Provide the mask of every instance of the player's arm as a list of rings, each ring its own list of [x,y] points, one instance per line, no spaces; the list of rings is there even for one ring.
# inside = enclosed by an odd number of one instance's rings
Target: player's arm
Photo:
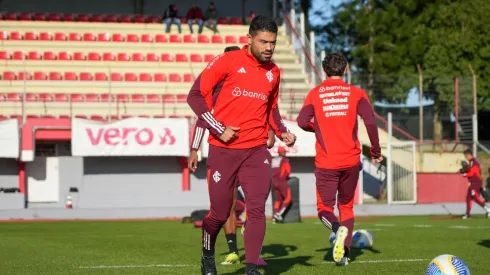
[[[212,106],[212,93],[214,88],[220,81],[224,79],[227,73],[228,66],[227,65],[226,56],[220,55],[214,58],[196,80],[191,89],[188,95],[187,102],[199,119],[202,119],[205,126],[213,136],[219,137],[225,132],[225,125],[217,120],[216,119],[211,112]]]
[[[304,130],[310,132],[315,132],[315,130],[314,123],[311,122],[314,117],[315,112],[313,103],[311,97],[312,92],[310,92],[305,100],[305,101],[298,115],[297,120],[298,126]]]
[[[200,119],[198,119],[195,126],[193,137],[191,143],[191,151],[193,150],[198,151],[202,142],[206,129],[206,123],[204,120]]]
[[[374,117],[374,113],[373,109],[365,92],[361,90],[361,96],[358,102],[357,107],[357,112],[361,117],[366,128],[371,145],[371,157],[374,159],[379,159],[381,156],[381,150],[379,142],[379,137],[378,128]]]
[[[475,175],[480,176],[480,168],[478,164],[473,163],[473,164],[469,170],[465,175],[468,179],[469,178],[475,176]]]
[[[269,125],[273,130],[278,138],[281,140],[283,139],[282,136],[283,133],[287,133],[290,131],[289,130],[284,124],[281,117],[278,106],[279,89],[280,77],[280,73],[277,78],[277,82],[269,98],[268,105],[268,110],[270,110],[268,121]]]

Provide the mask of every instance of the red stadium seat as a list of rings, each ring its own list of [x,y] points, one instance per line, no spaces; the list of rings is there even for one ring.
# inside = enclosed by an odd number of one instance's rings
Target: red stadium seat
[[[187,103],[187,94],[180,94],[176,96],[176,99],[177,103]]]
[[[118,82],[123,80],[122,75],[119,73],[111,73],[111,81],[118,81]]]
[[[14,51],[12,57],[13,60],[24,60],[25,58],[25,53],[22,51]]]
[[[39,118],[39,116],[34,114],[29,114],[25,117],[28,119],[35,119]]]
[[[63,21],[66,22],[74,22],[76,19],[74,15],[70,13],[67,13],[63,15]]]
[[[162,20],[160,16],[156,15],[150,15],[152,16],[148,16],[147,21],[149,23],[162,23]]]
[[[46,119],[55,119],[56,117],[56,116],[48,114],[43,114],[41,117],[41,118]],[[61,116],[58,118],[62,118]]]
[[[62,79],[62,77],[60,73],[56,72],[50,72],[49,75],[49,80],[54,81],[61,81]]]
[[[99,14],[93,14],[91,17],[91,21],[94,22],[104,22],[104,16]]]
[[[36,13],[35,15],[34,13],[33,20],[36,21],[46,21],[46,15],[43,13]]]
[[[125,73],[124,76],[124,80],[128,82],[133,82],[138,81],[137,76],[133,73]]]
[[[93,79],[92,74],[87,72],[81,72],[79,75],[80,82],[81,81],[92,81]]]
[[[12,31],[10,34],[10,40],[23,40],[23,37],[21,33],[16,31]]]
[[[199,34],[198,37],[197,41],[199,42],[197,43],[209,43],[210,41],[208,36]]]
[[[163,97],[162,98],[164,103],[175,103],[175,97],[172,95],[163,95]]]
[[[28,41],[36,40],[38,39],[38,35],[34,32],[26,32],[25,35],[25,40],[30,40]]]
[[[242,44],[248,44],[248,37],[246,36],[240,36],[239,39],[239,43]]]
[[[73,56],[73,59],[76,60],[86,60],[86,57],[84,53],[80,52],[75,52]]]
[[[99,95],[95,94],[86,94],[85,97],[85,101],[88,102],[99,102],[100,100]]]
[[[106,116],[106,118],[104,119],[108,120],[110,119],[112,121],[119,120],[119,116],[117,115],[109,115],[111,116]]]
[[[85,41],[92,42],[96,41],[96,36],[92,33],[84,33],[83,36],[83,40]]]
[[[91,115],[90,118],[90,120],[99,121],[105,121],[105,118],[103,116],[99,115]]]
[[[83,102],[85,101],[83,96],[80,94],[70,94],[70,98],[71,102],[75,102],[75,103],[79,102]],[[65,98],[68,99],[63,93],[63,101]],[[56,98],[54,99],[57,101],[59,101]]]
[[[120,20],[121,23],[132,23],[132,19],[130,15],[121,15]]]
[[[100,42],[109,42],[111,38],[109,33],[99,33],[97,36],[97,40]]]
[[[35,51],[32,51],[28,53],[28,59],[31,60],[41,60],[41,56],[39,52]]]
[[[34,80],[47,80],[47,75],[43,72],[34,72]]]
[[[71,72],[65,72],[64,75],[64,80],[69,81],[74,81],[78,80],[78,78],[76,74],[77,73]]]
[[[230,25],[242,25],[242,19],[238,17],[234,17],[230,18]]]
[[[88,52],[88,60],[91,61],[100,61],[101,59],[101,57],[99,53],[94,52],[90,52],[89,54]]]
[[[222,36],[218,35],[213,35],[212,38],[212,43],[216,43],[218,44],[223,43],[223,39]]]
[[[154,81],[157,82],[167,82],[167,79],[165,74],[163,73],[155,73],[154,76]]]
[[[52,102],[53,100],[53,98],[51,94],[43,93],[38,95],[38,98],[40,102]]]
[[[120,117],[123,119],[132,118],[133,116],[128,114],[124,114]]]
[[[7,101],[14,102],[18,102],[22,101],[22,96],[21,94],[13,93],[9,93],[7,96]]]
[[[43,59],[46,60],[57,60],[57,58],[56,54],[50,51],[45,51],[43,54]]]
[[[87,14],[78,14],[77,19],[78,22],[89,22],[90,20],[90,16]]]
[[[167,53],[163,53],[162,55],[161,53],[161,61],[164,62],[173,62],[173,59],[171,55]]]
[[[79,115],[75,115],[75,118],[87,119],[87,116],[85,115],[77,114]]]
[[[148,115],[138,115],[139,118],[150,118],[150,116]]]
[[[19,15],[19,20],[22,21],[32,21],[32,14],[24,12],[20,14]]]
[[[68,115],[59,115],[58,118],[61,119],[71,119],[72,116]],[[44,115],[43,118],[47,116],[49,115]]]
[[[103,56],[103,60],[106,61],[114,61],[116,60],[116,56],[112,53],[104,53]]]
[[[133,17],[133,22],[136,23],[146,23],[145,17],[142,15],[136,15],[134,16]]]
[[[8,33],[5,31],[0,31],[0,40],[8,40]]]
[[[112,33],[112,41],[117,42],[124,42],[124,37],[123,35],[118,33],[114,33],[113,35]]]
[[[18,18],[16,13],[14,12],[7,12],[5,15],[5,20],[10,21],[16,21],[17,19]]]
[[[168,41],[167,36],[163,34],[157,34],[155,37],[155,42],[158,43],[167,43]]]
[[[139,42],[139,38],[137,34],[127,34],[126,41],[129,42]]]
[[[186,54],[176,54],[175,57],[175,61],[178,62],[188,62],[188,59]]]
[[[219,17],[217,23],[220,24],[228,24],[228,18],[226,17]]]
[[[69,33],[69,40],[72,41],[81,41],[81,35],[78,33]],[[55,38],[56,40],[56,36],[55,34]]]
[[[118,16],[116,15],[107,15],[105,21],[108,23],[118,23],[119,19],[118,21]]]
[[[107,79],[108,79],[106,74],[101,72],[97,72],[96,74],[95,72],[95,81],[107,81]]]
[[[203,62],[202,56],[199,54],[191,54],[190,59],[191,62]]]
[[[214,59],[215,55],[211,54],[206,54],[204,57],[204,62],[208,63],[212,61]]]
[[[104,94],[100,95],[101,102],[109,102],[109,101],[113,102],[114,100],[114,96],[112,95],[107,94]]]
[[[153,41],[153,36],[150,34],[142,34],[141,37],[141,42],[150,43],[154,42]]]
[[[195,36],[191,34],[186,34],[188,35],[184,35],[184,43],[195,43],[196,41]]]
[[[32,80],[32,75],[28,72],[19,72],[18,78],[19,80]],[[25,79],[24,79],[24,75],[25,75]]]
[[[69,100],[68,101],[68,96],[65,94],[54,94],[54,101],[57,102],[68,102]],[[72,102],[77,102],[73,100],[73,95],[74,97],[73,93],[71,96],[72,98]],[[82,100],[83,102],[83,97]]]
[[[146,97],[146,102],[149,103],[160,103],[161,101],[161,97],[160,95],[152,94],[147,94]]]
[[[0,51],[0,60],[9,60],[10,58],[10,54],[8,52],[4,51]]]
[[[159,58],[157,54],[153,53],[147,53],[146,58],[147,61],[152,62],[158,62],[159,60]]]
[[[184,82],[190,82],[194,81],[194,77],[190,74],[184,74],[183,77]]]
[[[43,41],[51,41],[52,39],[52,35],[48,32],[41,32],[39,36],[39,39]],[[66,40],[66,35],[63,33],[61,33],[64,39],[55,39],[58,40]],[[60,33],[56,33],[57,37],[58,35],[59,37]]]
[[[141,94],[132,94],[131,97],[131,102],[136,103],[144,103],[145,101],[144,96]]]
[[[236,36],[227,35],[226,37],[225,35],[225,43],[228,44],[237,44],[237,40]]]
[[[139,61],[137,62],[145,61],[143,54],[139,53],[133,53],[132,56],[132,61]]]
[[[71,60],[72,58],[71,54],[67,52],[60,52],[59,55],[59,60]]]
[[[117,56],[117,60],[120,61],[130,61],[130,58],[127,53],[118,53]]]
[[[125,94],[118,94],[116,97],[117,102],[129,102],[129,96]]]
[[[56,22],[61,21],[61,15],[57,13],[50,13],[48,16],[49,21],[51,21]]]
[[[67,37],[65,33],[57,32],[56,32],[54,36],[54,40],[57,41],[66,41],[67,39]],[[80,39],[76,40],[77,41],[81,40]]]
[[[151,74],[147,73],[140,73],[139,76],[139,81],[144,82],[150,82],[152,81],[152,77]]]
[[[173,74],[169,74],[169,82],[182,82],[182,79],[180,75],[179,74],[171,73]]]
[[[182,42],[181,37],[180,35],[172,34],[171,36],[170,34],[170,39],[169,39],[171,43],[180,43]]]

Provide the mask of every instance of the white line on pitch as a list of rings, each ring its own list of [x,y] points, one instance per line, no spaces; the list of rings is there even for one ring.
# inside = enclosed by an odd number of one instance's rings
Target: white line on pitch
[[[390,259],[386,260],[369,260],[353,261],[348,264],[369,264],[384,263],[403,262],[414,262],[429,261],[429,259]],[[335,262],[324,262],[324,263],[328,264],[332,264]]]
[[[167,267],[171,268],[178,267],[191,267],[196,265],[180,264],[174,264],[176,265],[168,264],[150,264],[148,265],[128,265],[108,266],[103,265],[99,266],[81,266],[77,268],[84,269],[112,269],[131,268],[141,268],[160,267]]]
[[[375,224],[375,226],[386,227],[392,227],[396,225],[392,224]]]
[[[432,225],[422,224],[420,225],[414,225],[414,227],[421,228],[427,228],[434,227]]]

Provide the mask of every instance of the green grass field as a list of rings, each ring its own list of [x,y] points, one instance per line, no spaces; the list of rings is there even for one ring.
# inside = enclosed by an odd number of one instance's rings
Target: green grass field
[[[78,221],[74,222],[42,222],[0,223],[0,274],[176,274],[199,274],[201,230],[177,221],[119,221],[105,222]],[[451,254],[459,256],[468,264],[473,275],[490,274],[490,220],[478,216],[471,220],[439,219],[435,217],[371,217],[359,218],[356,228],[370,230],[374,237],[374,248],[370,250],[353,251],[350,266],[338,267],[333,264],[328,242],[329,231],[316,219],[306,219],[300,224],[269,224],[263,249],[263,256],[270,265],[262,271],[265,275],[288,274],[378,274],[425,274],[425,269],[432,258],[441,254]],[[218,266],[219,275],[244,274],[244,265]],[[217,241],[217,261],[221,261],[228,248],[222,232]],[[243,238],[239,235],[239,245],[243,248]]]

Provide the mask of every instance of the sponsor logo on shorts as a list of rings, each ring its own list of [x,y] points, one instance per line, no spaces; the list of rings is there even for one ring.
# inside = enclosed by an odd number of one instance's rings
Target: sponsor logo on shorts
[[[217,171],[215,171],[212,177],[213,177],[214,181],[217,183],[219,182],[221,178],[221,174]]]

